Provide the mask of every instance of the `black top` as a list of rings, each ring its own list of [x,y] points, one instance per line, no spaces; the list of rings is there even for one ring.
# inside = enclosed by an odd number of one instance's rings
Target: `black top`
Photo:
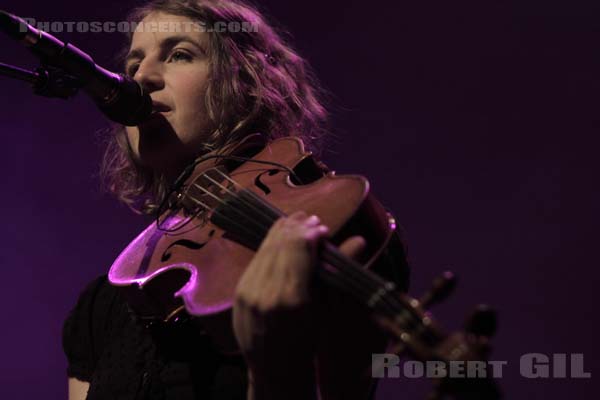
[[[63,347],[68,360],[67,375],[90,383],[87,400],[123,399],[148,400],[186,400],[190,399],[219,400],[245,399],[247,386],[246,367],[241,357],[224,356],[217,353],[208,339],[189,324],[172,327],[158,335],[136,321],[116,288],[108,283],[107,276],[103,275],[91,282],[81,294],[75,307],[66,319],[63,330]]]

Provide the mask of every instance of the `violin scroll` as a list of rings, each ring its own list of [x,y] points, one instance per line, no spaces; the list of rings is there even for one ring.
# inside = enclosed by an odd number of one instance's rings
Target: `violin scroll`
[[[442,363],[443,367],[438,369],[439,374],[434,379],[434,388],[427,400],[436,400],[448,398],[460,400],[495,400],[501,398],[501,392],[491,377],[487,360],[491,350],[491,339],[497,327],[496,312],[488,306],[480,305],[469,315],[464,324],[463,330],[446,335],[433,318],[424,308],[440,302],[447,298],[456,285],[456,277],[450,272],[446,272],[435,279],[431,289],[418,300],[404,294],[396,294],[404,309],[402,313],[391,318],[383,317],[376,318],[382,327],[393,335],[397,342],[391,349],[395,354],[406,353],[413,358],[421,361]]]

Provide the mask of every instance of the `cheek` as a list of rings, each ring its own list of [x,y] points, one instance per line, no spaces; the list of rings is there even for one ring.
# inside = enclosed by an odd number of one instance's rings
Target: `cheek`
[[[191,65],[189,68],[183,69],[173,76],[171,81],[172,87],[172,95],[174,96],[175,100],[179,102],[181,106],[188,108],[191,106],[198,105],[204,97],[208,80],[208,75],[206,70],[197,66]]]
[[[187,115],[204,112],[205,97],[206,91],[206,82],[195,82],[189,81],[184,85],[182,85],[179,89],[181,108]]]
[[[177,106],[180,112],[177,119],[178,125],[177,129],[180,134],[182,140],[186,142],[194,142],[196,138],[206,136],[209,128],[208,117],[205,104],[206,86],[206,80],[193,82],[187,81],[186,85],[180,87],[181,101]]]

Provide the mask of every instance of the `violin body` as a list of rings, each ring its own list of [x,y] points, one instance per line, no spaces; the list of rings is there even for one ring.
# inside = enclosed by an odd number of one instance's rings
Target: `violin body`
[[[130,243],[114,262],[108,276],[111,284],[123,288],[128,303],[138,317],[147,321],[173,321],[185,314],[202,318],[204,325],[220,332],[216,339],[227,337],[226,343],[221,343],[222,347],[230,348],[230,316],[236,285],[253,256],[257,243],[250,244],[242,237],[233,235],[211,222],[211,209],[219,206],[217,198],[224,198],[229,190],[248,189],[285,215],[301,210],[319,216],[323,224],[329,227],[332,243],[339,243],[351,235],[359,234],[366,238],[367,246],[362,263],[365,268],[377,268],[385,263],[378,262],[391,243],[398,247],[399,241],[395,237],[395,221],[369,193],[369,183],[364,177],[355,175],[338,176],[331,172],[323,174],[298,138],[288,137],[270,142],[251,159],[258,161],[269,162],[284,166],[295,172],[293,178],[285,169],[255,162],[246,162],[227,172],[228,180],[217,173],[211,183],[203,175],[217,167],[213,160],[198,164],[179,189],[172,206],[165,210],[159,218],[160,223],[152,223]],[[206,207],[198,207],[194,201],[201,201]],[[407,270],[396,275],[407,277]],[[246,223],[249,230],[253,229],[252,223]],[[300,184],[298,180],[311,182]],[[407,281],[397,283],[405,286]]]

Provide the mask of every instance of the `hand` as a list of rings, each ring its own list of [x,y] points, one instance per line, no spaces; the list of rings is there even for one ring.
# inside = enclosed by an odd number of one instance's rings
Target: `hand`
[[[310,398],[309,392],[314,390],[314,337],[313,314],[310,308],[312,280],[319,242],[327,236],[328,230],[316,216],[308,216],[303,212],[297,212],[287,217],[279,219],[272,227],[238,283],[233,310],[233,328],[240,348],[248,363],[251,380],[259,380],[261,386],[265,382],[279,387],[259,391],[278,394],[280,389],[288,392],[286,397],[290,398],[290,383],[297,389],[298,398]],[[352,237],[341,246],[342,253],[351,256],[359,252],[364,246],[364,238]],[[300,387],[305,387],[307,392],[301,393]],[[267,395],[260,398],[271,398]]]
[[[310,324],[309,300],[310,282],[312,276],[318,243],[328,234],[328,228],[321,224],[317,216],[308,216],[303,212],[297,212],[275,222],[239,281],[236,291],[233,312],[234,331],[242,352],[250,363],[259,365],[270,357],[284,358],[286,353],[303,353],[310,349],[310,336],[306,330]]]

